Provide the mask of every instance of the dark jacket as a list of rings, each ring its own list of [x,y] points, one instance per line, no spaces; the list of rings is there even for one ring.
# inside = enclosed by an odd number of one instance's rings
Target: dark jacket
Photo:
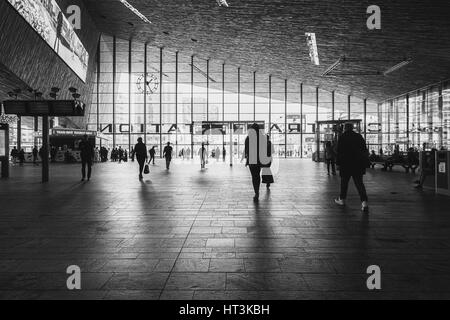
[[[337,150],[337,163],[340,167],[341,174],[362,175],[366,173],[366,169],[368,165],[368,157],[369,155],[364,138],[359,134],[353,131],[347,131],[342,134],[339,140]]]
[[[92,144],[91,144],[89,140],[82,140],[79,144],[80,154],[81,158],[86,161],[93,160],[94,156],[94,148]]]
[[[137,143],[134,148],[134,153],[137,159],[145,159],[148,157],[147,154],[147,148],[145,144],[143,143]]]

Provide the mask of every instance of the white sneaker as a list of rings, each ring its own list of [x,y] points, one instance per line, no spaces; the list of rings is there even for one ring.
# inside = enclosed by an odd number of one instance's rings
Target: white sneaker
[[[345,200],[338,198],[334,200],[335,203],[340,206],[345,206]]]
[[[363,201],[365,202],[362,202],[362,211],[364,212],[368,212],[369,210],[368,202],[367,201]]]

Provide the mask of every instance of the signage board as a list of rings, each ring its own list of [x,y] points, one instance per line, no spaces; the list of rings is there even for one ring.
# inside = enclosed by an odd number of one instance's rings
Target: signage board
[[[3,102],[4,106],[5,114],[14,114],[20,116],[71,116],[73,117],[84,116],[85,112],[85,104],[80,101],[68,100],[43,100],[29,101],[11,100]]]

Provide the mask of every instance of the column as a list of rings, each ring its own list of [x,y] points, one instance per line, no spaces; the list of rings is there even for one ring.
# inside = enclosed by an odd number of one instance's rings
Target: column
[[[300,131],[300,157],[303,158],[303,83],[301,83],[300,86],[300,124],[301,122]]]
[[[160,51],[160,107],[159,122],[160,150],[160,158],[162,158],[163,154],[162,132],[162,101],[163,79],[163,49],[161,46]]]

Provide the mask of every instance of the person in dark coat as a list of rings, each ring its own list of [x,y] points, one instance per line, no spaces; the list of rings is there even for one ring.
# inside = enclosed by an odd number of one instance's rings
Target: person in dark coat
[[[14,147],[10,154],[12,158],[13,162],[13,164],[16,164],[18,158],[19,152],[16,147]]]
[[[347,195],[349,181],[352,177],[358,191],[362,205],[362,211],[368,212],[368,196],[363,181],[363,176],[366,172],[366,169],[368,165],[368,152],[364,138],[358,133],[354,132],[352,123],[345,124],[345,129],[338,142],[337,151],[337,163],[340,167],[341,185],[340,197],[335,199],[335,203],[344,207]]]
[[[37,166],[38,165],[37,160],[38,160],[38,156],[39,152],[37,146],[34,146],[33,150],[32,148],[33,161],[33,165]]]
[[[149,152],[150,156],[149,164],[150,163],[152,162],[153,165],[155,165],[155,156],[156,152],[155,147],[154,145],[150,150]]]
[[[261,181],[261,171],[262,167],[270,164],[271,158],[267,156],[268,152],[267,147],[267,138],[262,129],[260,129],[258,124],[254,123],[249,130],[249,133],[245,141],[245,145],[244,156],[246,160],[246,166],[248,166],[250,170],[252,178],[252,182],[255,194],[253,199],[256,203],[259,199],[259,193]],[[265,150],[261,150],[260,146],[262,146]]]
[[[145,144],[144,145],[143,140],[140,136],[138,139],[138,143],[135,145],[134,149],[134,153],[136,157],[136,159],[139,165],[139,180],[143,180],[143,175],[142,175],[145,163],[148,157],[147,152],[147,148]]]
[[[25,161],[25,152],[23,148],[19,151],[18,156],[20,166],[23,166]]]
[[[167,144],[163,151],[163,157],[165,158],[166,162],[166,169],[168,170],[170,169],[170,165],[172,158],[173,149],[170,144],[170,142],[167,142]]]
[[[88,139],[88,135],[84,135],[84,136],[79,145],[80,153],[82,164],[82,180],[80,181],[85,181],[86,175],[86,165],[88,168],[87,177],[88,181],[90,180],[92,171],[92,166],[94,158],[94,147]]]

